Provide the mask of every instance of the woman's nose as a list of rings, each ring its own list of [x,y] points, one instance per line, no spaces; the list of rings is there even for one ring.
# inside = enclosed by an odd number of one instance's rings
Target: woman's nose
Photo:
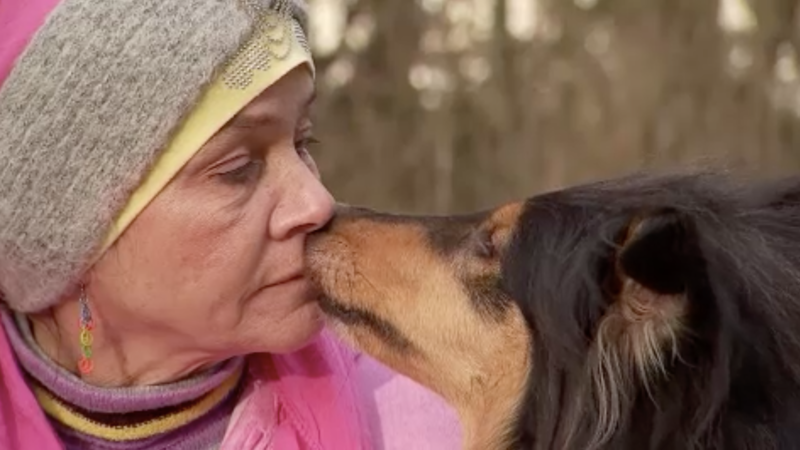
[[[279,203],[270,223],[270,234],[275,239],[285,239],[297,233],[310,233],[324,226],[334,216],[335,202],[333,196],[322,183],[314,170],[303,163],[294,164],[293,173],[289,174],[286,179],[287,185],[283,191],[283,197]]]

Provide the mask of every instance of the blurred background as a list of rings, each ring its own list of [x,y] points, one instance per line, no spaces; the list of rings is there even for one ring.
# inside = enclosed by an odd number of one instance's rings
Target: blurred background
[[[339,201],[404,212],[447,213],[471,211],[558,187],[627,173],[638,168],[664,168],[713,160],[765,174],[784,174],[800,170],[800,84],[797,53],[800,48],[800,0],[308,0],[312,8],[311,40],[319,70],[319,97],[314,124],[322,144],[313,150],[326,182]]]

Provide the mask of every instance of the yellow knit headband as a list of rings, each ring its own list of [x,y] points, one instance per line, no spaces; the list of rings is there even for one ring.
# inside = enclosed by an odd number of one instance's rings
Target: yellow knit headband
[[[97,259],[113,244],[143,210],[211,137],[251,101],[266,89],[294,68],[306,63],[314,76],[313,60],[300,24],[285,13],[267,12],[259,20],[254,33],[204,93],[192,111],[186,118],[140,186],[131,197],[109,232],[98,254]]]

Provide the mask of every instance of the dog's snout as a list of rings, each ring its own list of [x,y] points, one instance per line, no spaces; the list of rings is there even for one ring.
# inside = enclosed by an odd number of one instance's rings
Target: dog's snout
[[[341,220],[374,216],[378,215],[377,212],[369,208],[359,206],[355,206],[343,203],[337,203],[334,210],[334,218],[343,219]]]
[[[334,208],[334,214],[324,227],[317,231],[320,233],[328,233],[356,220],[378,216],[378,213],[368,208],[348,205],[343,203],[337,203]]]
[[[353,206],[342,203],[337,203],[334,208],[334,213],[331,218],[325,225],[314,232],[310,237],[315,238],[324,235],[335,233],[339,234],[343,233],[348,234],[352,234],[355,229],[351,228],[364,220],[374,222],[379,220],[382,215],[374,210],[365,207]]]

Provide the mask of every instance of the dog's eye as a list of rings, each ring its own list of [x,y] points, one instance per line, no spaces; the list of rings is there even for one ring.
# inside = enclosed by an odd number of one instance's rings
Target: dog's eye
[[[475,236],[475,250],[478,257],[486,259],[493,259],[496,255],[496,249],[493,240],[493,234],[491,230],[484,229],[477,232]]]

